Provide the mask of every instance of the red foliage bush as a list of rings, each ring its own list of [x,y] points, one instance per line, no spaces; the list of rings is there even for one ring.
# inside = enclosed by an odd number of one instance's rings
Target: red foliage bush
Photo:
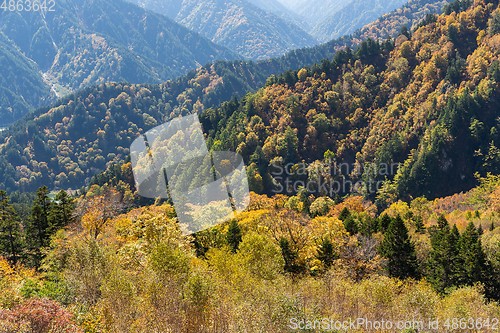
[[[83,330],[77,326],[73,319],[73,314],[56,302],[47,298],[36,298],[29,299],[9,310],[0,310],[0,331],[16,333],[20,332],[43,333],[54,333],[58,332],[75,333],[83,333]]]

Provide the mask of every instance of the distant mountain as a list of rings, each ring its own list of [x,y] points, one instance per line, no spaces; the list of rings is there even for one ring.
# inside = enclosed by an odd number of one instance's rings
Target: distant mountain
[[[0,127],[13,122],[29,111],[34,107],[38,107],[44,104],[50,103],[55,95],[50,91],[50,87],[44,82],[36,64],[25,56],[19,49],[14,46],[4,33],[0,32]]]
[[[416,28],[428,14],[441,14],[446,5],[450,3],[450,1],[444,0],[411,0],[401,7],[381,16],[381,17],[352,34],[353,39],[358,43],[369,38],[381,40],[387,36],[395,37],[398,34],[402,26],[406,26],[410,30]]]
[[[276,14],[266,11],[245,0],[169,0],[165,1],[147,0],[129,0],[144,7],[168,16],[179,23],[208,37],[214,42],[227,47],[245,56],[254,60],[280,56],[289,50],[316,45],[317,41],[295,24],[280,17]],[[279,3],[272,2],[267,7],[279,11]],[[259,0],[252,0],[257,4],[264,6]]]
[[[362,28],[367,24],[372,22],[382,15],[402,6],[408,0],[355,0],[350,2],[338,11],[325,18],[315,26],[311,33],[314,36],[320,41],[325,42],[343,35],[351,33],[358,29]]]
[[[385,16],[395,18],[394,14],[399,15],[398,19],[391,19],[395,25],[384,24],[385,31],[392,31],[386,34],[381,37],[393,36],[395,28],[397,33],[402,25],[406,25],[410,27],[428,14],[441,13],[444,5],[450,2],[445,0],[376,0],[372,1],[368,0],[281,0],[281,4],[285,6],[307,21],[311,28],[307,32],[321,42],[327,42],[348,34],[354,34],[357,29],[361,29],[366,25],[370,24],[379,18],[383,20]]]
[[[264,10],[275,14],[284,19],[295,23],[304,30],[307,31],[311,30],[311,25],[307,22],[308,21],[295,12],[276,0],[247,0],[252,4]]]
[[[228,60],[242,58],[238,54],[213,43],[206,38],[178,24],[166,17],[121,0],[62,0],[56,2],[55,10],[44,12],[2,12],[0,17],[1,47],[0,52],[8,65],[1,67],[0,89],[5,92],[0,99],[0,123],[13,121],[34,107],[46,104],[51,97],[49,85],[57,95],[62,95],[89,85],[112,81],[120,81],[124,80],[135,83],[153,82],[158,83],[185,73],[190,69],[218,59]],[[22,73],[11,79],[12,73]]]
[[[334,14],[353,0],[299,0],[297,1],[292,1],[287,4],[288,9],[289,8],[307,21],[313,29],[318,23],[322,21],[326,18]]]

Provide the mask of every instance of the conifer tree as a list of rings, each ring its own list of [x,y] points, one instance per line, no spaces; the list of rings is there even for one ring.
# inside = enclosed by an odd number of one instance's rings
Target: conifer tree
[[[0,190],[0,254],[9,260],[10,263],[14,265],[18,262],[22,255],[24,245],[22,231],[21,232],[20,222],[16,212],[9,202],[9,198],[4,190]]]
[[[400,278],[402,279],[411,277],[415,278],[419,278],[419,269],[414,247],[408,234],[408,230],[404,223],[403,219],[398,215],[396,218],[392,219],[382,242],[379,247],[379,253],[383,256],[388,259],[387,266],[387,270],[390,276]]]
[[[429,273],[429,280],[436,290],[444,293],[445,289],[458,284],[459,280],[458,279],[462,265],[459,254],[458,243],[460,236],[455,224],[452,230],[443,214],[438,218],[438,227],[431,233],[431,243],[432,249],[429,255],[427,265]]]
[[[489,272],[489,264],[485,254],[482,248],[481,241],[473,222],[470,222],[464,232],[461,236],[459,242],[459,246],[460,256],[463,262],[460,279],[461,284],[472,285],[476,282],[484,282],[484,278]]]
[[[51,234],[55,233],[58,230],[68,225],[74,221],[73,213],[74,207],[74,200],[65,190],[61,190],[56,196],[51,208],[49,217],[51,222],[50,231]]]
[[[386,231],[389,226],[391,222],[391,218],[389,217],[387,213],[386,213],[379,218],[379,223],[378,230],[382,232],[386,232]]]
[[[227,242],[232,250],[233,253],[237,253],[236,252],[242,239],[242,236],[241,229],[235,219],[234,219],[230,221],[229,227],[226,236],[226,238]]]
[[[26,238],[28,243],[28,247],[32,257],[33,263],[36,267],[38,267],[42,258],[42,248],[47,246],[49,242],[51,225],[49,218],[51,209],[53,204],[51,200],[48,196],[48,187],[44,186],[37,190],[37,196],[33,204],[31,217],[26,229]]]
[[[483,234],[484,232],[481,224],[480,223],[477,229],[478,236],[484,235]]]
[[[328,269],[336,258],[333,248],[333,244],[332,243],[328,237],[324,237],[326,238],[323,238],[322,242],[319,246],[317,252],[317,259],[321,261],[326,269]]]
[[[353,215],[349,215],[344,221],[344,227],[347,232],[349,232],[350,235],[355,235],[357,232],[358,234],[358,227],[356,222],[352,216]]]
[[[345,221],[345,220],[349,215],[350,217],[350,212],[348,208],[346,207],[344,207],[339,215],[339,217],[338,218],[343,221]]]
[[[470,222],[466,229],[460,238],[459,243],[459,249],[461,258],[463,262],[463,267],[461,271],[461,284],[472,285],[477,282],[481,282],[485,288],[485,297],[492,298],[498,300],[500,297],[500,286],[498,274],[487,257],[483,250],[481,240],[473,222]]]
[[[281,237],[279,243],[282,253],[283,258],[285,262],[284,269],[285,272],[296,274],[302,273],[305,270],[304,266],[297,263],[297,259],[298,255],[292,248],[287,238]]]
[[[422,217],[419,215],[414,217],[415,221],[416,232],[421,233],[425,233],[425,228]]]

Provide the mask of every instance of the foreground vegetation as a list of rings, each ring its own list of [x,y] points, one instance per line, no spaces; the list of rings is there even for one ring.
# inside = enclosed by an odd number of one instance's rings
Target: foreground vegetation
[[[296,321],[368,319],[374,321],[438,321],[443,325],[451,318],[479,318],[492,320],[500,315],[499,298],[500,239],[499,208],[500,179],[494,175],[480,180],[481,185],[468,193],[431,201],[419,197],[407,204],[399,200],[380,213],[372,203],[359,196],[348,197],[338,203],[327,197],[314,198],[303,193],[292,197],[277,195],[269,197],[252,193],[250,207],[235,218],[210,229],[188,236],[182,235],[172,205],[157,200],[155,204],[137,207],[135,195],[128,191],[125,196],[108,184],[94,185],[74,202],[61,191],[56,201],[49,200],[45,189],[38,190],[30,218],[20,223],[4,192],[2,206],[0,277],[0,328],[13,332],[291,332]],[[9,238],[13,231],[19,232],[14,239],[21,240],[11,248]],[[42,235],[36,227],[42,220],[47,223]],[[64,218],[66,203],[73,213]],[[39,253],[34,246],[41,240],[43,245]],[[371,332],[363,326],[358,332]]]

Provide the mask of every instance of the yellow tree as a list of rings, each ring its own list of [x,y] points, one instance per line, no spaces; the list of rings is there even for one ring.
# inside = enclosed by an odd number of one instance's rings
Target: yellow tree
[[[122,210],[124,206],[121,199],[121,194],[112,188],[110,188],[105,190],[102,194],[88,198],[83,199],[77,207],[77,215],[81,216],[81,221],[82,225],[92,238],[96,239],[103,231],[108,220],[113,217]]]

